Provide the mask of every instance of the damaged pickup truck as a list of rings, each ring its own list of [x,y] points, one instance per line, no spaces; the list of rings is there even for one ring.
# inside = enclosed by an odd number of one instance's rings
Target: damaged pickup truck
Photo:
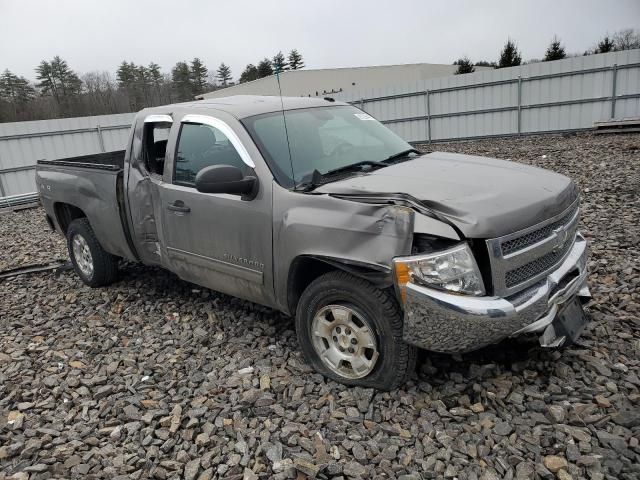
[[[521,334],[536,333],[543,347],[559,347],[575,340],[587,323],[581,302],[588,298],[586,241],[578,231],[579,195],[576,185],[564,175],[508,161],[448,153],[421,154],[375,119],[351,105],[324,99],[239,96],[144,109],[136,116],[125,151],[37,163],[36,180],[50,225],[67,237],[70,257],[78,275],[87,285],[98,288],[116,280],[119,258],[165,268],[187,281],[277,309],[294,317],[300,347],[308,363],[324,375],[345,384],[390,389],[400,385],[413,371],[418,348],[439,352],[467,352]]]

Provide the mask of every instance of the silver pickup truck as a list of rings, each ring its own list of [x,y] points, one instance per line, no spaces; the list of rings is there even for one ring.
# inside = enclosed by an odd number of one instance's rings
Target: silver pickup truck
[[[116,279],[119,258],[165,268],[187,281],[277,309],[294,317],[300,347],[308,363],[325,376],[347,384],[390,389],[402,384],[414,369],[417,348],[452,353],[472,351],[509,337],[536,332],[543,347],[559,347],[575,341],[587,322],[581,303],[588,297],[586,241],[578,231],[579,195],[576,185],[563,175],[509,161],[447,153],[422,154],[376,120],[353,106],[327,99],[238,96],[144,109],[136,116],[125,151],[37,163],[36,179],[49,224],[67,238],[70,257],[79,277],[92,288],[107,285]]]

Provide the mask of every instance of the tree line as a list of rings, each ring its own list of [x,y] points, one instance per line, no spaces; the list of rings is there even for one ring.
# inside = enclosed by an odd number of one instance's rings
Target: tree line
[[[108,71],[95,71],[80,75],[69,67],[66,61],[56,55],[51,61],[44,60],[35,68],[36,78],[35,83],[6,69],[0,74],[0,122],[5,122],[132,112],[146,107],[191,100],[196,95],[235,84],[230,67],[223,62],[211,72],[199,58],[177,62],[169,73],[163,72],[158,64],[152,62],[145,66],[126,61],[120,64],[114,76]],[[238,78],[238,83],[248,82],[289,70],[297,70],[305,67],[302,55],[294,48],[286,57],[281,51],[275,55],[247,65]],[[523,65],[522,56],[515,41],[509,38],[501,50],[497,61],[473,61],[467,57],[460,58],[453,63],[457,68],[456,74],[473,73],[476,66],[500,68]],[[584,52],[585,55],[640,48],[640,33],[633,29],[625,29],[601,38],[594,47]],[[556,60],[568,57],[564,44],[555,36],[547,47],[543,60],[531,59],[524,63]]]
[[[523,65],[521,54],[515,41],[509,38],[503,47],[501,51],[497,62],[481,61],[474,62],[466,56],[456,60],[452,64],[459,66],[454,74],[460,74],[473,73],[475,70],[475,66],[480,66],[498,68],[502,68]],[[587,55],[640,48],[640,32],[637,32],[633,29],[625,29],[617,32],[611,36],[607,35],[600,39],[594,47],[584,52],[582,55]],[[524,63],[534,63],[548,61],[558,60],[572,56],[579,56],[579,54],[567,55],[565,47],[557,35],[554,35],[545,52],[543,59],[532,59]]]
[[[67,62],[59,56],[55,56],[51,61],[44,60],[35,68],[36,78],[35,83],[6,69],[0,75],[0,122],[4,122],[133,112],[146,107],[191,100],[197,95],[235,84],[230,67],[223,62],[213,72],[197,57],[190,61],[178,61],[169,72],[163,72],[157,63],[151,62],[147,65],[139,65],[129,61],[122,61],[114,75],[107,71],[96,71],[81,75],[71,69]],[[287,57],[280,51],[270,59],[265,58],[256,65],[249,64],[239,77],[240,84],[287,70],[296,70],[304,67],[303,56],[294,48]]]
[[[256,63],[258,65],[248,64],[239,77],[239,83],[251,81],[288,70],[297,70],[305,67],[302,55],[296,49],[292,49],[287,58],[280,50],[272,59],[266,58]]]

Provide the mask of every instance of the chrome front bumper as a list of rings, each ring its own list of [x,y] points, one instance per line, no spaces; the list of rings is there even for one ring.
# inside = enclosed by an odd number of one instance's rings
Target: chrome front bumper
[[[586,279],[587,246],[584,237],[577,232],[575,243],[563,262],[547,277],[534,285],[509,297],[478,297],[457,295],[409,283],[406,288],[406,294],[403,337],[406,342],[431,351],[451,353],[472,351],[511,336],[552,329],[551,324],[555,318],[560,306],[575,296],[590,297]],[[541,336],[541,344],[554,347],[558,340],[547,331]]]

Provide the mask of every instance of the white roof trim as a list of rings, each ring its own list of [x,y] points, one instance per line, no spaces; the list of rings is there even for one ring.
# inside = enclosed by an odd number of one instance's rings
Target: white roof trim
[[[251,168],[255,168],[255,164],[241,141],[237,135],[229,125],[223,121],[217,118],[205,115],[195,114],[187,114],[181,119],[181,123],[193,123],[207,125],[219,130],[226,136],[236,149],[243,162]]]

